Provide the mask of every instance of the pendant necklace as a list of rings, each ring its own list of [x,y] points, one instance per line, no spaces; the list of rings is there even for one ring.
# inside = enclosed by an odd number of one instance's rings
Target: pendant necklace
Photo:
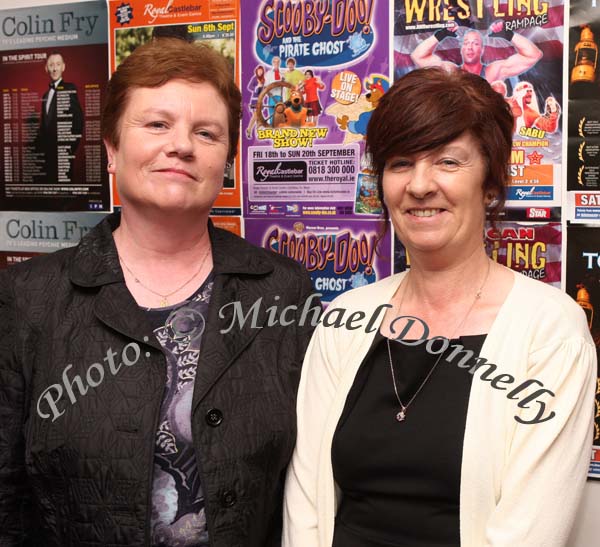
[[[161,298],[159,306],[164,307],[169,306],[168,298],[182,289],[186,286],[199,274],[203,267],[210,252],[211,247],[209,245],[201,260],[199,268],[195,272],[188,280],[176,289],[166,294],[163,294],[153,290],[144,284],[127,265],[119,253],[119,259],[125,268],[131,275],[135,282],[151,293]]]
[[[406,418],[407,409],[413,402],[430,378],[438,365],[442,357],[444,352],[441,352],[434,364],[425,378],[408,402],[404,404],[399,396],[393,364],[390,341],[390,339],[386,337],[387,348],[390,368],[394,392],[397,400],[400,406],[400,410],[395,417],[398,422],[403,422]],[[484,280],[476,294],[474,299],[471,305],[449,339],[452,340],[469,315],[476,303],[481,298],[482,290],[486,283],[489,276],[491,264],[491,260],[488,258],[488,268]],[[406,288],[399,303],[398,314],[402,306],[406,293]]]

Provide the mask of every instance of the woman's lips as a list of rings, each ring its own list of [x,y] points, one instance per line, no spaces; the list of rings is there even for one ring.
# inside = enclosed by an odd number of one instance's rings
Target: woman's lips
[[[163,173],[179,175],[196,180],[196,178],[189,172],[183,169],[173,168],[168,168],[164,169],[160,169],[156,171]]]
[[[435,216],[443,212],[445,209],[435,208],[425,208],[421,209],[407,209],[408,214],[421,218],[427,218]]]

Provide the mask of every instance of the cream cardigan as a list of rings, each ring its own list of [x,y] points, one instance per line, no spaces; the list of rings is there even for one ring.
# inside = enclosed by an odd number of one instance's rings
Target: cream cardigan
[[[460,497],[460,534],[462,547],[557,547],[565,545],[573,522],[585,481],[590,459],[597,369],[595,348],[588,329],[584,313],[567,294],[517,273],[515,281],[487,336],[480,355],[499,367],[495,374],[506,373],[515,376],[515,384],[502,391],[481,378],[481,370],[475,371],[470,394],[463,448]],[[333,480],[331,457],[332,437],[359,366],[367,352],[383,317],[381,313],[371,333],[366,334],[365,323],[379,305],[388,303],[405,274],[397,274],[374,284],[343,293],[329,308],[346,308],[345,321],[352,311],[363,310],[367,315],[360,330],[318,326],[312,338],[304,362],[298,397],[298,435],[296,448],[287,475],[284,509],[283,547],[330,547],[333,540],[334,520],[340,493]],[[530,378],[538,380],[555,393],[555,397],[541,397],[546,403],[545,417],[553,410],[557,415],[544,423],[524,425],[516,422],[515,415],[531,420],[537,413],[539,404],[532,400],[528,408],[520,408],[505,395],[517,385]]]

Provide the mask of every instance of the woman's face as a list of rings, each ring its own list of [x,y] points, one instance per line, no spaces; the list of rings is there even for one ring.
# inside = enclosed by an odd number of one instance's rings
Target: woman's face
[[[118,149],[107,142],[108,159],[112,165],[108,172],[116,174],[118,190],[123,204],[175,211],[197,210],[202,213],[209,211],[222,186],[228,151],[228,118],[226,104],[210,83],[194,83],[181,80],[172,80],[157,88],[136,88],[131,91],[127,105],[120,121],[120,141]]]
[[[486,175],[486,164],[477,142],[470,134],[466,133],[437,150],[406,157],[399,156],[390,158],[386,164],[383,175],[384,198],[397,236],[410,252],[458,251],[462,254],[471,246],[481,246],[486,202],[482,186]]]

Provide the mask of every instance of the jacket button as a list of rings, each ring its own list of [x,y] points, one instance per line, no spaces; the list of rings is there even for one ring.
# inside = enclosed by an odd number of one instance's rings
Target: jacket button
[[[216,427],[221,424],[223,420],[223,416],[222,412],[218,409],[213,408],[208,411],[205,416],[206,423],[212,427]]]
[[[227,490],[222,493],[221,498],[221,502],[222,506],[227,508],[231,507],[236,504],[237,498],[236,494],[234,490]]]

